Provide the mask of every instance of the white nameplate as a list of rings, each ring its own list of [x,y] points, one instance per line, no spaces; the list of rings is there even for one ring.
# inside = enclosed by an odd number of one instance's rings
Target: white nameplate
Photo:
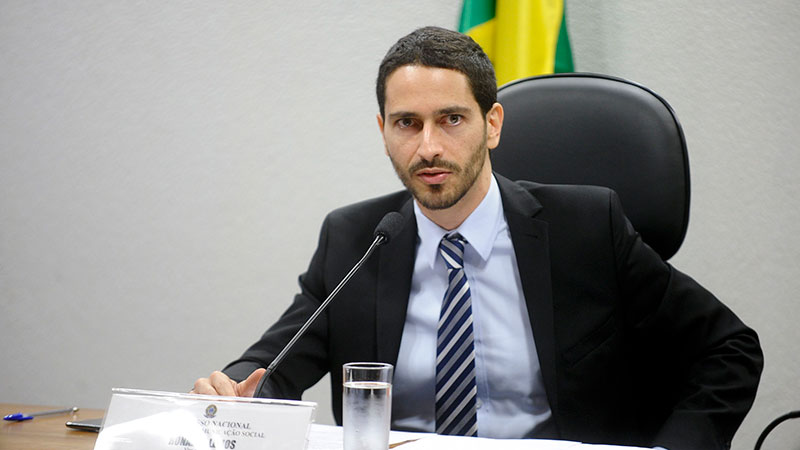
[[[125,389],[113,389],[111,399],[100,434],[96,442],[94,450],[141,449],[164,450],[224,450],[228,449],[249,450],[261,449],[282,450],[304,450],[317,403],[281,400],[199,395]]]

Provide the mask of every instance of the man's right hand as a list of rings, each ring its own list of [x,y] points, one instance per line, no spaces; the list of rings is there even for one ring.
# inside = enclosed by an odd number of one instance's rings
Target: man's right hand
[[[207,378],[199,378],[195,383],[193,388],[189,393],[244,397],[253,397],[254,393],[259,381],[265,372],[265,368],[260,368],[250,374],[248,378],[241,382],[237,382],[231,379],[225,374],[219,371],[215,371]]]

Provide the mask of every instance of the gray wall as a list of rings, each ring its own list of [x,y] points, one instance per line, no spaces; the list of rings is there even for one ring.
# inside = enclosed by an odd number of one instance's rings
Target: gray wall
[[[332,208],[401,187],[385,157],[375,121],[374,78],[380,58],[395,39],[422,24],[455,27],[461,0],[399,4],[395,2],[280,2],[60,2],[0,1],[0,308],[0,401],[105,408],[112,386],[187,391],[195,380],[238,356],[288,304],[315,245],[320,219]],[[680,116],[689,143],[693,185],[692,214],[687,240],[673,262],[718,295],[760,333],[768,362],[755,406],[733,444],[736,449],[750,448],[769,419],[800,406],[798,338],[800,275],[799,197],[798,104],[800,6],[794,1],[572,1],[569,20],[577,69],[623,76],[647,85],[667,98]],[[764,448],[800,449],[800,425],[779,427]],[[327,380],[307,395],[321,402],[322,421],[330,421]]]

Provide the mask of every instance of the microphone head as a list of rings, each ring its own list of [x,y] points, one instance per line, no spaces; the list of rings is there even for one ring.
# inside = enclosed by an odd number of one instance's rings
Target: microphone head
[[[393,211],[386,214],[377,225],[374,231],[374,237],[380,236],[384,239],[380,242],[381,245],[387,243],[400,232],[404,225],[404,216],[398,212]]]

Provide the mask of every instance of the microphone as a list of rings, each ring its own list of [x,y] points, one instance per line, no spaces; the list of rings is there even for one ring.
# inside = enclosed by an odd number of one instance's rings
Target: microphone
[[[376,227],[373,234],[374,238],[379,236],[383,238],[383,240],[379,245],[387,244],[394,236],[396,236],[403,227],[404,217],[398,212],[393,211],[386,214],[381,220]]]
[[[400,213],[393,211],[383,216],[373,232],[374,240],[363,256],[353,267],[303,325],[281,351],[267,368],[256,388],[254,393],[254,397],[264,397],[262,392],[266,382],[289,351],[317,318],[327,307],[341,289],[360,268],[378,246],[383,245],[387,243],[400,232],[404,224],[404,217]]]

